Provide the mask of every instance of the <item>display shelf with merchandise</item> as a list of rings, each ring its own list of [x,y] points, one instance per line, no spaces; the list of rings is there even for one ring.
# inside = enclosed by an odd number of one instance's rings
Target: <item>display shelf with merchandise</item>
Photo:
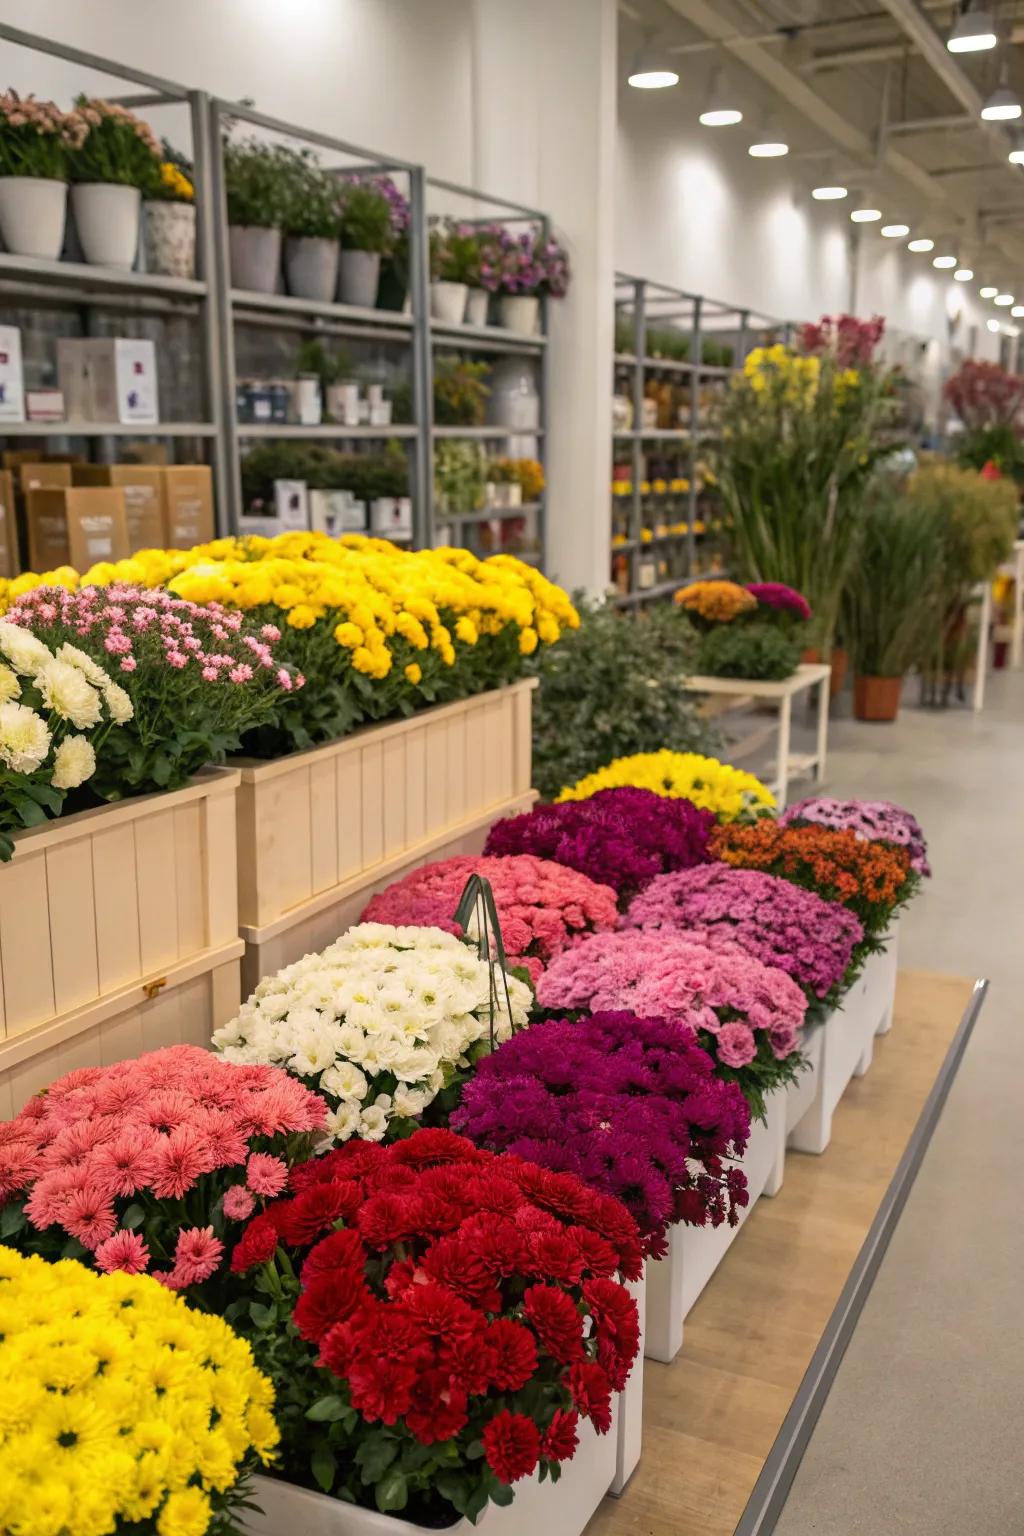
[[[741,364],[748,350],[766,334],[789,334],[790,325],[663,284],[620,274],[616,277],[613,430],[613,541],[610,553],[614,604],[627,608],[672,595],[685,581],[715,570],[722,557],[714,544],[721,525],[706,511],[706,498],[715,496],[702,458],[718,439],[714,415],[719,389]],[[683,499],[673,519],[653,510],[672,495]],[[658,527],[665,521],[685,525],[685,533]],[[682,484],[674,490],[654,486],[671,480]],[[657,548],[664,552],[659,556],[643,553]]]

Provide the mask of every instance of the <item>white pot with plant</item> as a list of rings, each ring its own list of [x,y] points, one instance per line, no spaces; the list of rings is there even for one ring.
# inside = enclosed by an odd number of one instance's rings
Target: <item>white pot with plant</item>
[[[539,330],[541,297],[560,298],[566,294],[569,280],[568,256],[564,248],[556,241],[531,226],[519,234],[504,228],[498,237],[494,257],[497,287],[500,294],[501,325],[517,334],[535,336]]]
[[[522,501],[522,489],[518,477],[515,461],[507,457],[492,460],[488,465],[488,488],[490,504],[497,508],[508,509],[520,506]]]
[[[151,273],[186,279],[194,279],[196,267],[196,215],[193,183],[180,162],[168,159],[157,163],[151,184],[144,189],[143,214],[143,246],[146,269]]]
[[[340,217],[341,247],[337,296],[340,303],[365,308],[376,308],[382,256],[391,249],[393,237],[391,204],[383,191],[371,180],[354,180],[343,182],[340,194]]]
[[[139,243],[141,188],[151,186],[162,153],[150,125],[118,104],[81,96],[76,101],[75,115],[83,120],[86,131],[81,144],[70,152],[71,201],[77,234],[86,263],[130,270],[134,266]]]
[[[292,295],[320,303],[328,303],[334,300],[338,275],[340,222],[337,181],[322,170],[312,151],[301,151],[290,156],[291,163],[284,186],[285,273],[288,290]]]
[[[0,236],[10,254],[53,260],[60,258],[64,238],[70,149],[77,147],[85,136],[85,125],[75,113],[65,114],[54,103],[19,97],[15,91],[0,92]]]
[[[292,157],[282,148],[253,139],[235,140],[227,138],[223,146],[225,187],[227,204],[231,282],[234,289],[270,293],[277,291],[281,260],[281,225],[286,184]]]
[[[432,319],[445,324],[459,325],[464,322],[468,296],[479,268],[479,242],[477,234],[471,226],[450,222],[437,222],[430,232],[430,298]]]

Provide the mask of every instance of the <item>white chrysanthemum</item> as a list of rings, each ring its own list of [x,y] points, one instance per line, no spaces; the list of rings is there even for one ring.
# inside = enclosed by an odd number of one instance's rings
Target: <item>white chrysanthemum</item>
[[[54,658],[44,643],[28,631],[7,621],[0,621],[0,650],[10,661],[16,672],[25,675],[33,675]]]
[[[108,679],[105,685],[104,691],[107,705],[112,719],[116,724],[123,725],[132,719],[134,715],[134,708],[129,694],[118,684]]]
[[[0,702],[5,702],[9,700],[18,698],[21,692],[21,686],[13,669],[0,663]]]
[[[368,1081],[364,1073],[349,1061],[344,1061],[332,1066],[322,1073],[319,1086],[326,1092],[342,1100],[361,1100],[365,1097],[368,1087]]]
[[[98,688],[105,690],[111,681],[104,669],[84,651],[71,643],[65,642],[58,649],[56,653],[57,658],[82,672],[88,681]]]
[[[54,755],[54,764],[51,782],[56,789],[75,789],[92,776],[96,767],[96,757],[92,745],[85,737],[70,735],[61,742]]]
[[[35,675],[35,681],[47,706],[63,718],[69,720],[79,729],[86,729],[99,723],[102,718],[101,694],[92,686],[78,668],[51,656]]]
[[[336,1110],[328,1112],[325,1122],[326,1137],[318,1150],[328,1150],[333,1141],[343,1142],[356,1133],[360,1124],[360,1109],[358,1104],[353,1102],[343,1102]]]
[[[359,1122],[359,1134],[362,1139],[370,1141],[381,1141],[385,1135],[391,1106],[390,1102],[385,1106],[382,1099],[362,1111]]]
[[[393,1100],[393,1108],[397,1115],[408,1118],[414,1118],[421,1114],[430,1102],[432,1095],[424,1089],[411,1089],[403,1084],[399,1084],[395,1092]]]
[[[35,711],[16,701],[0,702],[0,760],[15,772],[31,773],[38,769],[49,752],[51,737],[47,724]]]

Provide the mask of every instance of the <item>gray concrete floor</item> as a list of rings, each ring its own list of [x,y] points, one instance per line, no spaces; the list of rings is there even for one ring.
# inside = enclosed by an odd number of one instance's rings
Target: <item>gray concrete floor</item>
[[[901,926],[901,966],[991,979],[989,995],[913,1190],[813,1435],[776,1530],[779,1536],[894,1536],[1010,1536],[1024,1531],[1024,1444],[1020,1430],[1024,1390],[1024,1230],[1019,1205],[1024,1179],[1024,1019],[1024,673],[994,675],[985,712],[905,710],[893,727],[834,722],[826,793],[893,799],[915,810],[928,836],[935,877]]]

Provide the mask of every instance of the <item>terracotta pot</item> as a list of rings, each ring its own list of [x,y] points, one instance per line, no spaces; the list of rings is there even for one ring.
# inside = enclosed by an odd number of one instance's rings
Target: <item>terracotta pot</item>
[[[848,667],[848,654],[846,650],[840,647],[832,647],[831,661],[830,698],[835,698],[841,691],[845,683]],[[801,654],[801,662],[808,663],[819,663],[822,658],[820,648],[807,648]]]
[[[854,715],[858,720],[891,722],[896,719],[899,708],[902,685],[902,678],[856,676],[854,682]]]

